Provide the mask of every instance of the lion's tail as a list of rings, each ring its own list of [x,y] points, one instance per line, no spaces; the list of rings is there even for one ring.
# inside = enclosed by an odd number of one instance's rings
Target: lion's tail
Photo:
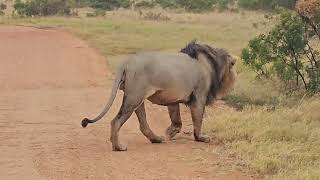
[[[115,81],[114,79],[111,95],[109,99],[107,104],[105,106],[103,110],[97,117],[92,120],[91,120],[87,118],[83,119],[81,123],[82,127],[84,128],[90,123],[94,123],[100,120],[108,111],[112,105],[115,98],[118,90],[120,86],[124,81],[125,74],[125,70],[124,66],[122,66],[116,76]]]

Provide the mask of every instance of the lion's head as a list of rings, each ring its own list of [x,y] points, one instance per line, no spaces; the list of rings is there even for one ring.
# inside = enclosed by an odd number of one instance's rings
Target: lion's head
[[[186,54],[195,59],[199,59],[199,55],[204,55],[210,63],[213,71],[212,76],[212,81],[210,89],[210,92],[208,96],[207,103],[211,103],[214,99],[222,97],[228,94],[233,87],[235,82],[236,76],[236,72],[234,68],[235,62],[236,64],[236,59],[230,55],[230,54],[227,50],[220,48],[213,48],[208,45],[204,44],[199,44],[194,41],[192,41],[184,48],[179,51]]]

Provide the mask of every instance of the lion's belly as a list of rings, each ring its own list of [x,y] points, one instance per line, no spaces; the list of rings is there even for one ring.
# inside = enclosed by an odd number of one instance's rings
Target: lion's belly
[[[180,103],[188,103],[190,99],[190,95],[179,95],[176,93],[172,91],[157,91],[157,92],[150,96],[148,99],[150,101],[154,104],[163,105],[168,105]]]

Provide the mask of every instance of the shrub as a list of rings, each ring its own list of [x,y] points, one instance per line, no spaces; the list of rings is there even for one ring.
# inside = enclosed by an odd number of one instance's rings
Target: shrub
[[[184,8],[189,11],[193,11],[198,12],[211,10],[216,2],[216,0],[196,0],[198,1],[190,0],[176,0],[177,4],[181,7]]]
[[[277,3],[278,1],[277,5],[291,9],[294,9],[296,4],[297,0],[278,0]]]
[[[287,7],[285,8],[293,9],[297,0],[238,0],[238,5],[243,8],[248,9],[263,9],[268,10],[273,9],[277,6]]]
[[[283,6],[289,8],[294,8],[296,0],[237,0],[239,1],[231,0],[141,0],[137,1],[127,0],[76,0],[77,6],[82,6],[88,3],[90,7],[100,9],[111,10],[116,9],[121,7],[126,8],[130,6],[134,2],[135,7],[151,8],[157,5],[161,6],[163,8],[183,8],[188,11],[197,12],[201,12],[210,10],[214,7],[218,8],[219,10],[223,10],[228,9],[229,5],[233,5],[237,2],[240,7],[248,9],[273,9],[277,6]]]
[[[248,9],[272,9],[274,7],[275,3],[275,1],[273,0],[239,0],[238,2],[240,7]]]
[[[164,8],[177,8],[179,7],[176,0],[155,0],[155,3],[159,5]]]
[[[241,58],[242,58],[245,64],[254,70],[259,78],[271,78],[275,76],[283,81],[287,85],[291,85],[293,81],[296,83],[296,87],[298,90],[301,80],[305,89],[310,92],[320,92],[320,58],[319,53],[316,49],[312,47],[313,36],[310,36],[310,32],[307,23],[298,14],[291,12],[286,12],[281,15],[280,22],[267,34],[262,34],[250,41],[247,48],[243,49]]]
[[[155,3],[151,1],[143,0],[144,1],[140,1],[136,3],[135,2],[135,6],[139,8],[153,8],[156,4]]]
[[[20,0],[16,0],[14,6],[14,8],[19,15],[28,16],[46,16],[59,14],[64,15],[69,15],[71,11],[69,6],[65,0],[28,0],[24,2]]]
[[[94,17],[105,16],[106,14],[105,10],[100,9],[96,9],[93,13],[87,13],[86,16],[89,17]]]
[[[129,0],[88,0],[88,2],[90,5],[90,7],[98,9],[111,10],[116,9],[121,7],[126,8],[130,6],[131,5],[131,1]]]

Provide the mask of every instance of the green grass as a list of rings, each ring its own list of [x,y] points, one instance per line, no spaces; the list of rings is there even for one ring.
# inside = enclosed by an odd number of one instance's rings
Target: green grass
[[[207,108],[208,117],[204,126],[206,132],[223,142],[227,153],[245,161],[247,165],[257,172],[271,179],[320,179],[320,97],[303,97],[294,95],[290,97],[284,94],[278,81],[257,81],[253,72],[249,70],[238,60],[236,67],[238,74],[237,82],[231,95],[226,98],[227,103],[238,108],[235,110],[219,110]],[[216,47],[222,47],[227,49],[236,56],[240,56],[240,52],[247,44],[249,40],[258,34],[271,28],[273,24],[265,23],[264,14],[256,12],[195,14],[166,12],[166,16],[170,17],[171,21],[148,21],[141,18],[137,12],[125,11],[110,12],[103,18],[72,18],[58,17],[36,18],[0,18],[0,24],[15,24],[42,27],[59,27],[74,34],[87,41],[107,57],[109,64],[113,67],[117,65],[124,55],[141,51],[155,50],[172,51],[177,51],[195,38]]]

